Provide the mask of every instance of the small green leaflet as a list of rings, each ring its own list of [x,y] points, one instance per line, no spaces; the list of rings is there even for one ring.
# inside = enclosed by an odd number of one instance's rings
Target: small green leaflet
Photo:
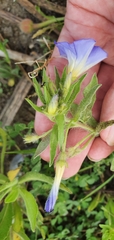
[[[51,166],[53,164],[55,156],[56,156],[56,152],[58,143],[58,126],[55,124],[52,129],[50,137],[50,159],[49,166]]]
[[[60,147],[61,150],[63,145],[64,139],[64,131],[65,123],[64,114],[58,114],[56,117],[56,122],[58,129],[58,143]]]
[[[5,240],[9,233],[11,225],[12,225],[12,216],[13,218],[12,204],[6,204],[0,213],[0,240]]]
[[[28,218],[28,219],[30,223],[31,229],[34,233],[36,227],[38,212],[38,207],[35,199],[31,193],[29,192],[24,188],[20,188],[19,191],[20,194],[24,201],[25,205]]]
[[[39,143],[33,158],[35,158],[41,154],[46,148],[49,144],[50,142],[50,134],[47,135],[47,136],[42,139],[40,143]]]
[[[31,106],[35,111],[42,112],[43,114],[43,109],[44,111],[43,107],[39,107],[33,103],[30,99],[25,98],[25,99]]]

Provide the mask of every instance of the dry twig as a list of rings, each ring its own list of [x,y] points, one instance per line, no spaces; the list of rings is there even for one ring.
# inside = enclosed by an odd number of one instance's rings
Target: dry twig
[[[59,13],[63,15],[65,15],[66,9],[66,8],[55,3],[49,2],[51,1],[43,0],[40,1],[36,0],[32,0],[32,2],[40,7],[42,7],[49,10]]]

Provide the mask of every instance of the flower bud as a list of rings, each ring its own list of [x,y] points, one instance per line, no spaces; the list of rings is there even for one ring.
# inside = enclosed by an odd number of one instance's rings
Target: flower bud
[[[39,138],[40,137],[36,134],[28,134],[26,135],[25,135],[23,139],[25,143],[29,143],[33,142],[33,143],[37,141]]]
[[[58,95],[57,94],[53,96],[48,106],[48,112],[50,115],[54,115],[57,109],[58,105]]]
[[[34,24],[33,24],[32,20],[28,19],[25,19],[21,21],[19,25],[21,31],[27,34],[32,32],[34,28]]]

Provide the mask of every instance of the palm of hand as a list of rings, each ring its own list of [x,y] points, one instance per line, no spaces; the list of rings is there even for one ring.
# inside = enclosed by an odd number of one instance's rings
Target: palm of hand
[[[114,20],[113,13],[114,11],[113,0],[108,1],[100,0],[101,8],[98,1],[91,2],[90,0],[83,1],[73,0],[68,0],[67,11],[65,19],[65,24],[59,37],[59,41],[65,41],[72,42],[75,40],[83,38],[92,38],[96,40],[96,44],[104,49],[108,53],[108,57],[105,61],[89,70],[87,79],[84,83],[83,88],[85,87],[85,83],[86,85],[95,71],[96,72],[99,80],[99,82],[102,86],[99,90],[97,95],[97,99],[94,107],[93,112],[94,117],[98,120],[104,121],[114,119],[113,107],[112,105],[114,97],[114,87],[113,83],[114,73],[114,54],[113,50],[114,44]],[[114,149],[114,147],[107,144],[114,145],[114,139],[112,135],[113,134],[109,134],[109,128],[102,131],[101,136],[97,138],[82,152],[75,157],[69,159],[69,164],[64,174],[64,178],[67,178],[75,174],[79,169],[86,155],[89,155],[90,158],[97,161],[108,156]],[[37,112],[35,122],[35,128],[37,133],[48,130],[51,126],[50,122],[43,116]],[[68,141],[68,147],[74,144],[77,142],[86,134],[84,130],[70,130]],[[56,65],[60,72],[62,71],[64,63],[62,58],[57,58],[53,59],[48,68],[49,74],[53,77],[53,70],[52,66]],[[42,159],[49,160],[49,149],[46,149],[42,155]],[[55,58],[58,54],[57,49],[55,49],[53,55]],[[39,127],[39,122],[40,124],[40,130]]]

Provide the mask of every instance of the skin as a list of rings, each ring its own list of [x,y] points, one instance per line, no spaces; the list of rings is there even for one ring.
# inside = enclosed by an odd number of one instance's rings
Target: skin
[[[103,49],[108,53],[108,58],[99,64],[90,69],[82,87],[82,91],[86,84],[87,85],[90,80],[92,75],[96,72],[99,80],[99,82],[102,86],[97,93],[97,99],[93,109],[93,116],[99,121],[106,121],[114,119],[114,109],[113,105],[114,99],[114,38],[114,4],[113,0],[92,0],[94,1],[88,0],[83,1],[77,0],[67,0],[67,8],[65,18],[64,26],[60,34],[58,41],[65,41],[72,42],[79,39],[84,38],[92,38],[96,41],[96,45],[101,47]],[[102,159],[107,157],[114,149],[114,125],[101,131],[100,136],[94,139],[83,152],[72,158],[68,159],[68,166],[65,171],[63,177],[64,179],[68,178],[72,176],[78,172],[86,156],[87,156],[93,161],[99,161]],[[37,134],[41,134],[45,131],[49,130],[52,126],[52,123],[44,116],[40,113],[37,112],[35,119],[35,130]],[[52,79],[54,79],[53,65],[57,67],[60,73],[61,73],[65,63],[63,59],[59,57],[59,51],[55,48],[49,65],[47,70]],[[83,130],[79,129],[72,129],[69,134],[67,142],[67,146],[72,146],[82,139],[87,133]],[[44,160],[49,161],[49,146],[42,154],[41,156]],[[80,94],[77,101],[78,101],[82,98],[82,94]]]

